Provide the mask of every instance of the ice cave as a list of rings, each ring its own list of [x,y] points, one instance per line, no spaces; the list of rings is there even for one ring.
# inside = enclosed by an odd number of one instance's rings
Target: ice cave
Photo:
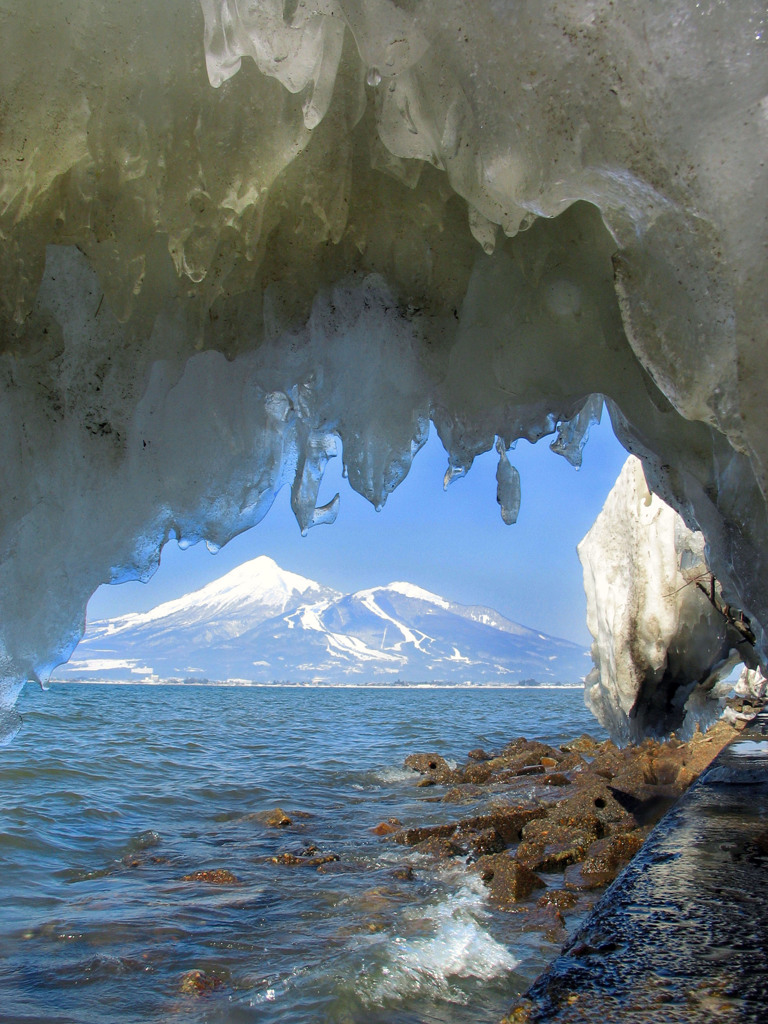
[[[0,728],[7,739],[17,727],[14,702],[26,680],[42,681],[69,656],[82,632],[86,603],[98,584],[151,575],[167,540],[218,546],[259,522],[284,484],[302,531],[335,518],[336,502],[317,508],[318,486],[328,459],[342,457],[350,486],[379,507],[404,477],[433,423],[447,452],[446,482],[468,472],[475,456],[497,446],[501,513],[512,524],[521,497],[512,444],[552,435],[552,450],[577,464],[588,427],[604,404],[620,441],[641,460],[647,484],[701,539],[724,600],[744,611],[754,629],[756,662],[768,657],[768,416],[766,412],[766,246],[768,242],[768,13],[759,0],[471,0],[103,0],[4,0],[0,6],[0,217],[3,467],[0,590]],[[643,728],[665,728],[652,691],[621,696]],[[684,679],[666,672],[667,702]]]

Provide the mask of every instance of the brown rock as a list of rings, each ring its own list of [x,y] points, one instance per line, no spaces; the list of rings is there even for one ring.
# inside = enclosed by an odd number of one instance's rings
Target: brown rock
[[[548,872],[563,871],[567,866],[583,859],[589,847],[590,837],[584,833],[563,829],[557,837],[552,838],[549,842],[533,841],[522,842],[518,847],[515,856],[523,864],[535,871]]]
[[[489,827],[478,831],[458,829],[451,840],[457,844],[474,859],[484,855],[491,854],[503,851],[507,845],[502,837],[494,827]]]
[[[619,771],[626,766],[626,762],[619,749],[615,749],[602,752],[598,752],[590,763],[589,769],[592,774],[596,775],[608,780],[612,780]]]
[[[563,943],[567,936],[564,917],[560,910],[553,904],[541,905],[539,900],[536,907],[529,911],[522,924],[522,932],[539,931],[544,933],[547,940],[554,943]]]
[[[401,830],[392,834],[392,839],[396,842],[403,845],[414,846],[432,837],[443,838],[450,838],[457,829],[457,822],[431,826],[416,827]]]
[[[592,754],[598,749],[599,745],[597,740],[586,734],[582,734],[581,736],[561,745],[561,750],[566,753],[571,753],[571,752]]]
[[[563,811],[562,806],[558,805],[552,809],[547,817],[532,820],[523,827],[522,838],[526,841],[540,841],[544,843],[566,839],[571,833],[577,833],[581,836],[586,835],[591,843],[604,834],[598,816],[592,812],[588,812],[582,815],[576,816]]]
[[[618,874],[618,869],[630,861],[641,848],[645,837],[644,833],[638,831],[611,836],[597,841],[590,846],[582,866],[583,875],[596,874],[606,875],[612,871]]]
[[[474,802],[484,795],[484,791],[481,787],[473,785],[467,785],[465,786],[457,786],[450,789],[443,795],[442,800],[447,803],[453,803],[458,804]]]
[[[392,840],[404,845],[414,846],[431,838],[453,838],[457,831],[465,835],[483,832],[488,829],[494,829],[506,845],[519,841],[524,826],[532,820],[543,817],[546,813],[545,809],[538,807],[518,805],[507,807],[501,807],[489,813],[475,816],[456,822],[404,829],[392,834]]]
[[[288,852],[287,852],[268,858],[273,863],[282,865],[299,866],[318,867],[332,862],[339,861],[339,856],[335,854],[319,855],[301,855]]]
[[[547,818],[529,822],[523,830],[523,839],[516,852],[516,858],[533,870],[547,872],[564,870],[567,866],[584,858],[589,847],[602,832],[599,820],[594,813],[587,813],[579,817],[560,812],[560,808],[554,808]]]
[[[603,888],[608,885],[614,880],[615,872],[610,872],[603,876],[596,874],[584,875],[582,871],[582,864],[576,863],[567,867],[564,876],[564,885],[566,889],[578,892],[583,892]]]
[[[493,774],[493,770],[489,763],[487,762],[467,766],[463,771],[461,775],[462,781],[470,784],[481,785],[489,780]]]
[[[556,907],[560,910],[572,909],[577,903],[577,898],[574,893],[563,889],[548,889],[537,901],[538,906],[552,905]]]
[[[480,857],[471,868],[477,872],[488,887],[494,900],[503,906],[519,902],[528,898],[535,889],[544,887],[544,883],[535,873],[519,862],[515,861],[506,852]]]
[[[190,970],[181,977],[179,984],[179,991],[185,995],[202,995],[214,991],[223,985],[222,979],[199,970]]]
[[[500,1024],[528,1024],[532,1019],[534,1008],[533,1004],[521,997],[521,1001],[511,1009],[509,1015],[501,1020]]]
[[[286,828],[292,824],[292,819],[282,808],[278,807],[270,811],[262,812],[256,815],[257,819],[268,827],[275,828]]]
[[[661,785],[678,785],[679,781],[682,782],[680,789],[687,788],[687,783],[681,781],[681,772],[685,772],[686,750],[682,745],[662,749],[653,761],[653,769],[656,782]],[[684,774],[682,778],[693,777],[693,773],[689,771]]]
[[[569,786],[571,783],[570,779],[565,775],[559,772],[557,773],[552,773],[544,776],[541,780],[542,784],[559,787]]]
[[[598,751],[602,753],[618,752],[620,749],[611,739],[607,739],[598,744]]]
[[[576,823],[596,817],[604,834],[623,828],[637,828],[637,823],[624,806],[617,801],[604,778],[593,775],[590,770],[572,775],[572,784],[566,797],[557,803],[557,817],[569,818]]]
[[[412,865],[405,865],[403,866],[392,870],[391,874],[393,878],[404,881],[411,881],[414,877],[414,871]]]
[[[625,755],[625,762],[614,774],[612,781],[613,786],[632,793],[636,788],[646,785],[654,785],[658,782],[655,770],[655,764],[656,760],[650,751],[635,751],[634,756],[630,754]]]
[[[499,759],[499,766],[511,771],[519,772],[523,769],[537,767],[542,770],[541,758],[550,758],[557,765],[563,758],[563,753],[557,749],[539,741],[517,740],[507,746]]]
[[[449,838],[435,836],[431,836],[418,844],[414,847],[414,851],[433,858],[442,860],[461,855],[464,851],[460,845]]]
[[[468,758],[478,761],[487,761],[492,759],[492,755],[489,754],[481,748],[476,748],[468,752]]]
[[[225,869],[209,869],[205,870],[200,870],[183,876],[182,881],[201,882],[214,885],[237,885],[241,884],[240,879],[236,877],[233,873]]]
[[[736,730],[723,721],[717,723],[703,736],[694,737],[685,747],[683,765],[696,778],[711,762],[724,745],[737,734]]]
[[[541,765],[546,768],[553,768],[557,766],[558,760],[550,756],[543,756],[540,760]]]
[[[519,841],[525,826],[530,822],[546,815],[546,809],[539,807],[519,805],[508,807],[503,807],[489,813],[464,819],[457,824],[462,831],[481,831],[491,828],[495,829],[507,845]]]
[[[445,759],[441,758],[439,754],[410,754],[402,764],[413,771],[418,771],[420,775],[426,775],[432,772],[450,772],[451,768]]]
[[[577,752],[570,752],[572,753],[567,753],[559,763],[558,766],[559,771],[564,772],[583,767],[587,764],[586,760]]]
[[[376,836],[385,836],[390,835],[402,828],[402,823],[396,818],[391,818],[386,821],[379,824],[371,830]]]

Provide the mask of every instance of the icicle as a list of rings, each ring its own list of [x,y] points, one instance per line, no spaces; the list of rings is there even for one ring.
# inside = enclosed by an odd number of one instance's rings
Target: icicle
[[[589,397],[580,411],[573,418],[561,422],[558,427],[558,437],[549,445],[552,451],[564,457],[576,468],[580,468],[582,464],[582,453],[589,436],[589,431],[592,425],[600,422],[603,406],[603,396],[598,393]]]
[[[337,492],[333,499],[324,505],[314,509],[309,527],[319,525],[329,525],[334,523],[337,517],[340,501],[340,496]]]
[[[495,250],[498,230],[498,225],[492,222],[475,208],[469,205],[468,214],[470,231],[475,239],[482,247],[484,251],[487,255],[492,255]]]
[[[444,475],[443,482],[443,489],[447,490],[448,486],[455,480],[464,477],[467,473],[467,469],[465,466],[455,465],[451,464],[449,460],[449,464]]]
[[[291,490],[291,507],[304,537],[312,526],[334,522],[338,513],[339,496],[337,493],[332,501],[321,507],[316,507],[317,497],[325,468],[329,459],[337,455],[337,443],[335,434],[308,430],[300,448],[296,472]]]
[[[496,474],[497,484],[497,501],[500,505],[502,518],[505,524],[512,525],[517,521],[521,500],[521,489],[519,472],[508,460],[503,440],[499,437],[496,442],[496,450],[500,456]]]

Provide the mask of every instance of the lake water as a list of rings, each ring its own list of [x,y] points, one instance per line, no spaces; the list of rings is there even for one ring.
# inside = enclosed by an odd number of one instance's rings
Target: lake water
[[[19,704],[26,723],[13,745],[0,751],[0,1022],[118,1024],[177,1021],[360,1024],[495,1024],[554,951],[540,935],[521,934],[514,915],[492,909],[481,882],[458,865],[440,866],[371,833],[373,826],[394,815],[406,825],[450,819],[458,810],[439,801],[440,788],[418,788],[419,776],[401,768],[408,753],[431,750],[463,762],[473,746],[496,750],[520,734],[558,744],[584,731],[604,735],[584,707],[582,689],[271,688],[71,685],[56,685],[46,694],[28,686]],[[310,846],[340,859],[318,868],[273,863],[270,858],[285,852],[302,854]],[[182,879],[205,868],[231,871],[240,884],[216,885]],[[191,970],[201,970],[217,987],[203,995],[185,992],[183,978]],[[268,828],[261,816],[279,805],[293,820],[288,828]]]

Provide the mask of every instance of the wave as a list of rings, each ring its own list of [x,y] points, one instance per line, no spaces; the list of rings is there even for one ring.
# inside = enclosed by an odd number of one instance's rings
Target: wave
[[[506,947],[496,941],[483,925],[488,916],[485,893],[480,880],[468,879],[453,894],[431,906],[407,909],[401,915],[401,934],[388,937],[374,953],[373,962],[365,968],[356,985],[358,995],[371,1006],[418,996],[444,999],[463,1004],[468,1003],[472,995],[462,987],[461,981],[489,981],[514,970],[519,962]],[[415,930],[423,933],[410,938]]]

